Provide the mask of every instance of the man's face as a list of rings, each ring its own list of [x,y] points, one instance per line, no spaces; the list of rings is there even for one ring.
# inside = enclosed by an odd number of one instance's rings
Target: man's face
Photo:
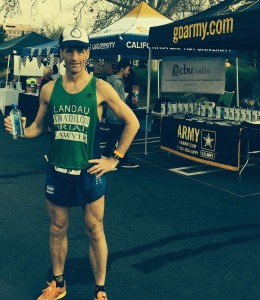
[[[127,77],[130,73],[130,71],[131,67],[129,66],[128,66],[124,69],[123,70],[123,77]]]
[[[80,72],[85,69],[85,65],[86,61],[89,57],[89,49],[87,49],[80,47],[66,47],[62,49],[61,50],[61,57],[64,61],[65,67],[67,71],[68,72],[72,74],[76,74]]]

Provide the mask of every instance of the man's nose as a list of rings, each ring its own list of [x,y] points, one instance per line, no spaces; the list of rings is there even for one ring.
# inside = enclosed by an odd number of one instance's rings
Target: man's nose
[[[71,52],[71,56],[73,59],[77,59],[79,55],[78,51],[75,50]]]

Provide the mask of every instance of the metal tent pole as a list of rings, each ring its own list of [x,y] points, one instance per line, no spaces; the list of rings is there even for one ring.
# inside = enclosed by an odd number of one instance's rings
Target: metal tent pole
[[[150,110],[149,108],[150,106],[150,94],[151,76],[151,61],[152,51],[151,47],[149,47],[149,51],[148,66],[148,72],[147,89],[147,96],[146,113],[146,117],[145,134],[145,150],[144,154],[146,155],[148,154],[147,149],[148,130],[148,122]]]
[[[158,73],[157,78],[158,80],[157,85],[158,91],[157,96],[159,100],[160,96],[160,61],[161,60],[157,59],[157,75]]]
[[[7,88],[8,81],[8,77],[10,64],[10,59],[11,55],[9,53],[8,58],[7,68],[6,75],[6,82],[5,87]]]

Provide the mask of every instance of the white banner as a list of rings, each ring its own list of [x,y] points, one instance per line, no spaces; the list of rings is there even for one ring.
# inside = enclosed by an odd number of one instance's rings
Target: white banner
[[[39,67],[37,62],[37,58],[35,57],[34,56],[30,62],[29,57],[26,58],[26,63],[24,66],[21,60],[21,57],[17,55],[14,55],[14,75],[27,76],[43,76],[44,65],[42,63],[40,67]],[[65,69],[63,64],[60,64],[60,74],[63,75],[65,74]]]
[[[223,94],[225,87],[225,57],[176,57],[172,58],[167,58],[163,59],[162,63],[161,92],[190,92],[195,93],[218,94]]]

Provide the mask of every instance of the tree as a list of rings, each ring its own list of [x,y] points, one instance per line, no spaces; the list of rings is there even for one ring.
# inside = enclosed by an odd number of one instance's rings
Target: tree
[[[7,36],[6,32],[3,28],[3,26],[0,26],[0,44],[5,41],[5,40]],[[5,65],[6,67],[7,62],[6,58],[2,56],[1,58],[0,56],[0,69],[2,69]]]
[[[4,14],[4,22],[6,17],[12,17],[14,15],[18,14],[18,15],[22,13],[21,9],[20,8],[20,0],[2,0],[0,4],[0,13],[3,12]]]
[[[81,0],[71,7],[75,14],[76,23],[80,23],[83,13],[86,13],[85,9],[88,9],[88,12],[96,13],[95,23],[93,28],[95,32],[100,29],[105,27],[118,19],[125,14],[130,10],[141,2],[140,0],[104,0],[100,1],[94,0]],[[211,6],[223,1],[224,0],[181,0],[183,1],[175,0],[145,0],[146,3],[162,14],[169,18],[173,20],[178,20],[183,18],[197,13]],[[100,6],[97,11],[97,5],[101,5]]]
[[[5,41],[6,37],[7,39],[7,34],[5,30],[4,30],[2,25],[0,25],[0,44]]]
[[[49,38],[54,40],[58,40],[61,32],[63,29],[64,28],[60,26],[56,27],[53,19],[53,21],[52,23],[44,22],[42,23],[42,27],[40,29],[41,34]]]
[[[115,21],[125,14],[134,7],[140,3],[140,0],[78,0],[71,6],[70,11],[75,15],[75,23],[80,25],[83,19],[89,18],[91,22],[94,22],[93,29],[95,31],[105,27],[112,22]],[[199,12],[211,6],[223,1],[223,0],[167,0],[169,1],[161,0],[145,0],[146,3],[162,14],[174,20],[177,20]],[[3,0],[0,5],[0,12],[4,12],[4,17],[11,17],[17,14],[21,14],[20,3],[21,0]],[[47,0],[31,0],[32,4],[31,9],[31,15],[36,15],[39,3],[45,3]],[[60,9],[62,10],[62,0],[59,0]]]

